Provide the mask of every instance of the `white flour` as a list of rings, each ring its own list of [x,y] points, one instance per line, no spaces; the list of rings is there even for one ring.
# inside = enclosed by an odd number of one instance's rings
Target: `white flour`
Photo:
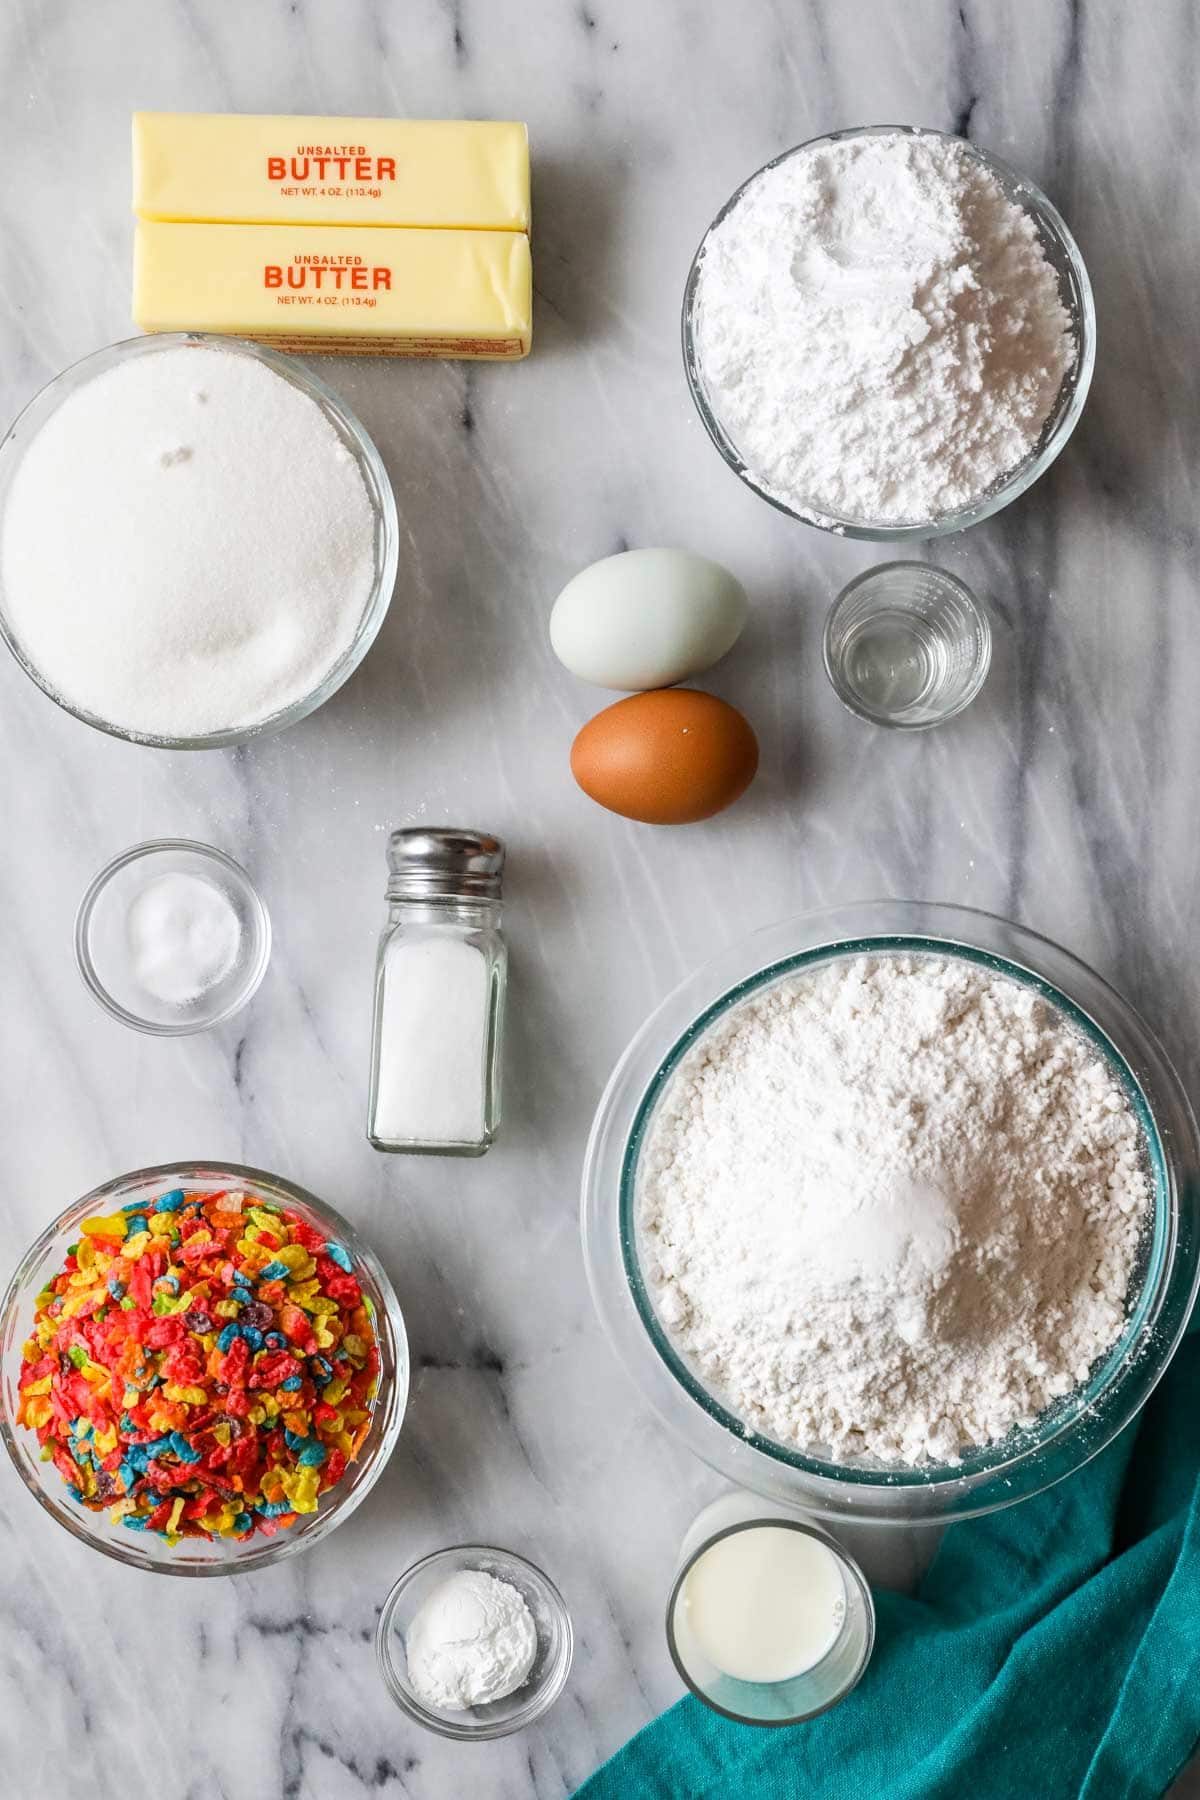
[[[733,1011],[691,1050],[671,1080],[649,1131],[639,1195],[640,1254],[660,1316],[704,1383],[753,1428],[789,1445],[906,1463],[957,1461],[965,1447],[996,1441],[1072,1390],[1123,1330],[1127,1289],[1151,1196],[1141,1129],[1127,1097],[1096,1048],[1029,987],[960,958],[893,956],[848,958],[779,984]]]
[[[1029,214],[1006,198],[997,181],[952,140],[866,137],[799,153],[756,179],[711,236],[702,262],[697,299],[697,346],[706,389],[716,413],[750,470],[795,511],[883,523],[934,518],[971,502],[1023,459],[1035,445],[1076,353],[1067,315]]]

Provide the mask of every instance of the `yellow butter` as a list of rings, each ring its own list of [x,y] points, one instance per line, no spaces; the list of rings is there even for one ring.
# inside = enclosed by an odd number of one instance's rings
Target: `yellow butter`
[[[524,124],[505,121],[433,121],[335,117],[137,113],[133,117],[133,205],[138,215],[152,220],[258,223],[343,224],[528,231],[530,218],[529,140]]]
[[[516,359],[529,353],[532,325],[532,279],[529,240],[516,232],[160,223],[138,220],[135,233],[134,322],[148,332],[195,330],[249,337],[284,349],[411,356]]]

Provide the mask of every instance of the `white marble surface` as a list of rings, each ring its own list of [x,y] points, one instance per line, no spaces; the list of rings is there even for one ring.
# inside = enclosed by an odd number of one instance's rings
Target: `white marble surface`
[[[170,756],[104,740],[59,712],[5,658],[0,666],[0,1112],[5,1266],[54,1210],[119,1169],[190,1154],[245,1159],[291,1175],[351,1214],[385,1257],[407,1312],[417,1364],[412,1408],[395,1458],[363,1510],[316,1553],[254,1578],[188,1585],[128,1573],[71,1542],[0,1469],[0,1753],[13,1799],[361,1800],[369,1792],[432,1800],[562,1796],[678,1691],[659,1631],[663,1595],[684,1524],[718,1483],[665,1435],[627,1383],[593,1323],[579,1254],[575,1190],[587,1123],[609,1066],[655,999],[711,952],[754,925],[809,905],[886,894],[964,901],[1021,917],[1094,961],[1150,1016],[1192,1079],[1200,968],[1195,953],[1198,600],[1196,458],[1197,38],[1189,0],[1136,7],[1059,0],[776,3],[520,0],[7,0],[0,14],[0,410],[8,417],[64,364],[129,331],[128,113],[140,107],[526,117],[536,165],[537,348],[519,368],[343,362],[326,366],[386,455],[404,524],[403,570],[388,625],[363,670],[320,716],[247,752]],[[1093,397],[1076,439],[1051,476],[1011,511],[940,551],[994,606],[996,667],[981,702],[945,732],[899,740],[840,712],[819,669],[819,623],[832,591],[873,556],[776,516],[726,473],[692,414],[679,362],[676,315],[687,261],[712,212],[744,174],[778,150],[828,127],[903,119],[968,131],[1044,184],[1076,229],[1096,283],[1102,345]],[[682,543],[729,562],[752,592],[753,625],[710,685],[743,706],[761,735],[764,769],[748,800],[712,824],[664,833],[606,816],[577,794],[566,766],[571,735],[599,703],[550,658],[544,627],[552,596],[577,567],[624,544]],[[513,989],[504,1141],[477,1166],[385,1160],[363,1138],[371,956],[382,913],[385,828],[409,820],[480,824],[508,837]],[[408,1727],[376,1681],[369,1636],[386,1587],[424,1549],[480,1535],[531,1553],[557,1576],[574,1610],[579,1652],[568,1692],[542,1728],[504,1744],[461,1750]],[[94,869],[124,845],[164,832],[207,837],[249,864],[275,916],[275,959],[252,1009],[215,1035],[172,1043],[142,1040],[100,1015],[70,959],[73,910]],[[892,1538],[871,1560],[902,1578],[920,1548]]]

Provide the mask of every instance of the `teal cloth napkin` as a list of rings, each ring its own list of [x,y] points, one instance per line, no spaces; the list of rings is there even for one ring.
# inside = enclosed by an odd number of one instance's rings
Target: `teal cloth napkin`
[[[964,1800],[1157,1800],[1200,1741],[1200,1337],[1186,1340],[1141,1418],[1092,1463],[1034,1500],[949,1529],[915,1597],[877,1591],[878,1632],[873,1661],[856,1691],[830,1713],[801,1726],[767,1729],[730,1724],[689,1696],[640,1733],[578,1791],[583,1800]]]

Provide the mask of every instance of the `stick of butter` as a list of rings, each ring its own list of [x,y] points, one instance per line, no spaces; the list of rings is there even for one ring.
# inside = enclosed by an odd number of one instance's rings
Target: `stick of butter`
[[[164,221],[370,225],[528,231],[530,220],[530,168],[526,125],[514,122],[389,120],[370,118],[150,113],[133,114],[133,206],[140,218]]]
[[[529,353],[532,330],[532,276],[529,239],[521,232],[433,229],[381,230],[359,227],[189,224],[138,220],[134,235],[134,321],[148,333],[193,330],[242,336],[294,351],[515,360]]]

